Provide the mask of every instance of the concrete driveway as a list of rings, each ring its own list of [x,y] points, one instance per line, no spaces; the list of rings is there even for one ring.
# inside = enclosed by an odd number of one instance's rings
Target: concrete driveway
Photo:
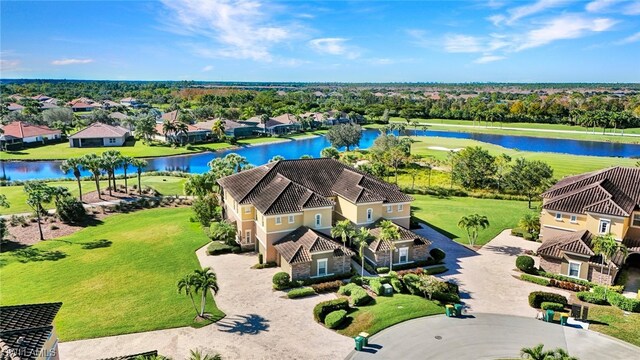
[[[217,274],[220,287],[216,300],[218,306],[228,316],[215,324],[199,329],[188,327],[60,343],[61,359],[96,359],[156,350],[161,354],[177,360],[186,358],[190,349],[201,349],[214,353],[219,353],[226,359],[332,359],[344,357],[353,346],[353,340],[325,328],[313,320],[312,309],[318,302],[335,298],[334,293],[293,300],[287,299],[284,292],[273,292],[271,279],[277,268],[257,270],[250,269],[257,261],[255,254],[232,254],[216,256],[207,256],[203,247],[196,253],[203,267],[211,266]]]
[[[549,291],[569,297],[569,292],[559,289],[546,287],[516,279],[519,274],[515,269],[515,261],[517,256],[523,254],[525,250],[537,250],[540,243],[525,240],[511,235],[509,230],[504,231],[476,252],[453,241],[443,235],[428,227],[415,231],[433,241],[432,247],[438,247],[445,251],[447,255],[445,261],[448,271],[437,276],[445,280],[451,280],[460,286],[462,300],[470,313],[488,313],[505,314],[529,317],[533,318],[536,314],[536,310],[528,306],[528,294],[533,291]]]
[[[531,347],[543,343],[548,350],[560,347],[582,360],[619,359],[636,359],[640,352],[640,348],[595,332],[547,323],[534,319],[515,316],[491,314],[474,314],[471,318],[448,318],[442,315],[415,319],[396,325],[373,336],[368,342],[372,345],[359,352],[353,352],[346,358],[351,359],[429,359],[436,360],[465,359],[492,359],[519,358],[519,352],[522,347]]]

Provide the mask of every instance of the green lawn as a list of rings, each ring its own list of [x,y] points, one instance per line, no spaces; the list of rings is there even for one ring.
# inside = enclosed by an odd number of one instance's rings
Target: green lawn
[[[194,251],[209,241],[198,224],[189,222],[191,208],[161,208],[111,216],[105,219],[103,224],[87,228],[70,236],[38,243],[30,248],[40,256],[59,258],[54,260],[20,262],[13,251],[1,253],[2,281],[0,285],[0,301],[1,305],[62,301],[63,305],[56,319],[56,326],[63,341],[98,337],[191,325],[195,316],[195,312],[188,297],[176,293],[176,283],[178,278],[200,267]],[[225,316],[209,298],[209,310],[217,320]]]
[[[464,197],[439,198],[431,195],[412,195],[416,200],[411,204],[416,217],[423,220],[435,229],[456,241],[468,245],[466,231],[457,227],[457,223],[462,216],[476,213],[487,216],[490,226],[486,229],[480,231],[476,245],[484,245],[505,229],[515,227],[520,218],[526,213],[534,210],[530,210],[526,201],[483,199]]]
[[[187,178],[166,176],[142,176],[141,181],[142,185],[152,187],[164,195],[183,195],[183,185]],[[11,207],[9,208],[0,208],[0,214],[9,214],[29,212],[32,211],[26,203],[26,195],[22,186],[10,186],[6,187],[0,187],[2,194],[6,195]],[[78,191],[77,182],[73,181],[57,181],[46,183],[51,186],[62,186],[67,187],[74,196],[78,196]],[[96,190],[94,181],[82,181],[82,189],[85,194]],[[128,181],[130,186],[137,184],[137,178],[130,178]],[[101,189],[105,189],[107,186],[105,181],[101,181]],[[124,180],[120,179],[116,181],[119,184],[124,184]]]
[[[624,311],[612,306],[606,306],[590,305],[589,314],[589,320],[594,321],[589,327],[590,330],[597,331],[622,340],[640,347],[640,313],[629,313],[629,315],[624,315]]]
[[[338,330],[338,333],[351,337],[353,337],[363,331],[367,332],[372,335],[384,329],[407,320],[416,318],[444,313],[444,307],[439,305],[434,302],[418,296],[403,294],[395,294],[391,297],[377,297],[375,305],[361,306],[349,314],[347,320],[349,325],[345,328]]]

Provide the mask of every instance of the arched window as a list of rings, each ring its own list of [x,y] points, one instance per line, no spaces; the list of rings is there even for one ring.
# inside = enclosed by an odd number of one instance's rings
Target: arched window
[[[321,220],[322,217],[321,214],[316,214],[315,217],[315,226],[316,228],[320,227],[322,223]]]
[[[372,222],[373,220],[373,209],[369,208],[367,210],[367,222]]]

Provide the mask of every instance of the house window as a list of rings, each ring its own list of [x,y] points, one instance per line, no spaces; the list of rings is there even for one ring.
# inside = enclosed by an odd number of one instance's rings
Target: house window
[[[399,204],[398,206],[397,204],[397,210],[398,212],[402,212],[403,210],[403,204]]]
[[[636,227],[640,227],[640,213],[637,213],[633,214],[632,226]]]
[[[245,206],[244,212],[247,213],[251,213],[251,209],[248,205],[246,208]]]
[[[610,220],[605,219],[601,219],[599,225],[599,233],[601,234],[605,234],[609,233],[610,225]]]
[[[366,216],[367,222],[372,222],[373,220],[373,210],[370,208],[366,210]]]
[[[575,215],[571,215],[570,218],[570,222],[574,224],[578,223],[577,222],[577,216]]]
[[[399,249],[399,263],[404,263],[408,262],[408,252],[409,248],[405,247]]]
[[[328,263],[327,259],[318,259],[317,262],[317,276],[326,276],[327,274],[327,267]]]
[[[289,214],[288,219],[289,224],[291,224],[295,222],[295,220],[294,215],[290,215]]]
[[[562,214],[560,213],[556,213],[555,216],[555,220],[558,221],[562,221]]]
[[[280,216],[279,216],[275,218],[275,221],[276,225],[280,225],[282,222],[282,220]]]
[[[392,211],[392,206],[390,205],[388,206],[387,207],[387,213],[391,213]]]
[[[569,265],[568,272],[568,276],[575,277],[579,277],[580,269],[580,264],[578,263],[570,262]]]
[[[251,230],[246,230],[245,233],[245,241],[246,243],[250,243],[251,241]]]
[[[261,221],[263,228],[265,225],[265,217],[263,216],[261,216]]]
[[[114,144],[116,143],[116,139],[114,138],[109,138],[109,142],[110,144]]]
[[[321,214],[316,214],[315,217],[315,227],[317,228],[321,226]]]

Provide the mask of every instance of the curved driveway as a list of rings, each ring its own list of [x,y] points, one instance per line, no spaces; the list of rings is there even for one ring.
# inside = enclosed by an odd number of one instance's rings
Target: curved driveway
[[[637,359],[640,349],[634,346],[595,332],[547,323],[529,318],[515,316],[491,314],[476,314],[471,317],[463,318],[448,318],[442,315],[411,320],[392,327],[372,336],[369,341],[370,345],[361,352],[352,352],[346,359],[415,359],[446,360],[518,358],[521,347],[531,347],[541,343],[545,345],[545,349],[564,348],[571,355],[583,360],[619,359],[618,360]]]

